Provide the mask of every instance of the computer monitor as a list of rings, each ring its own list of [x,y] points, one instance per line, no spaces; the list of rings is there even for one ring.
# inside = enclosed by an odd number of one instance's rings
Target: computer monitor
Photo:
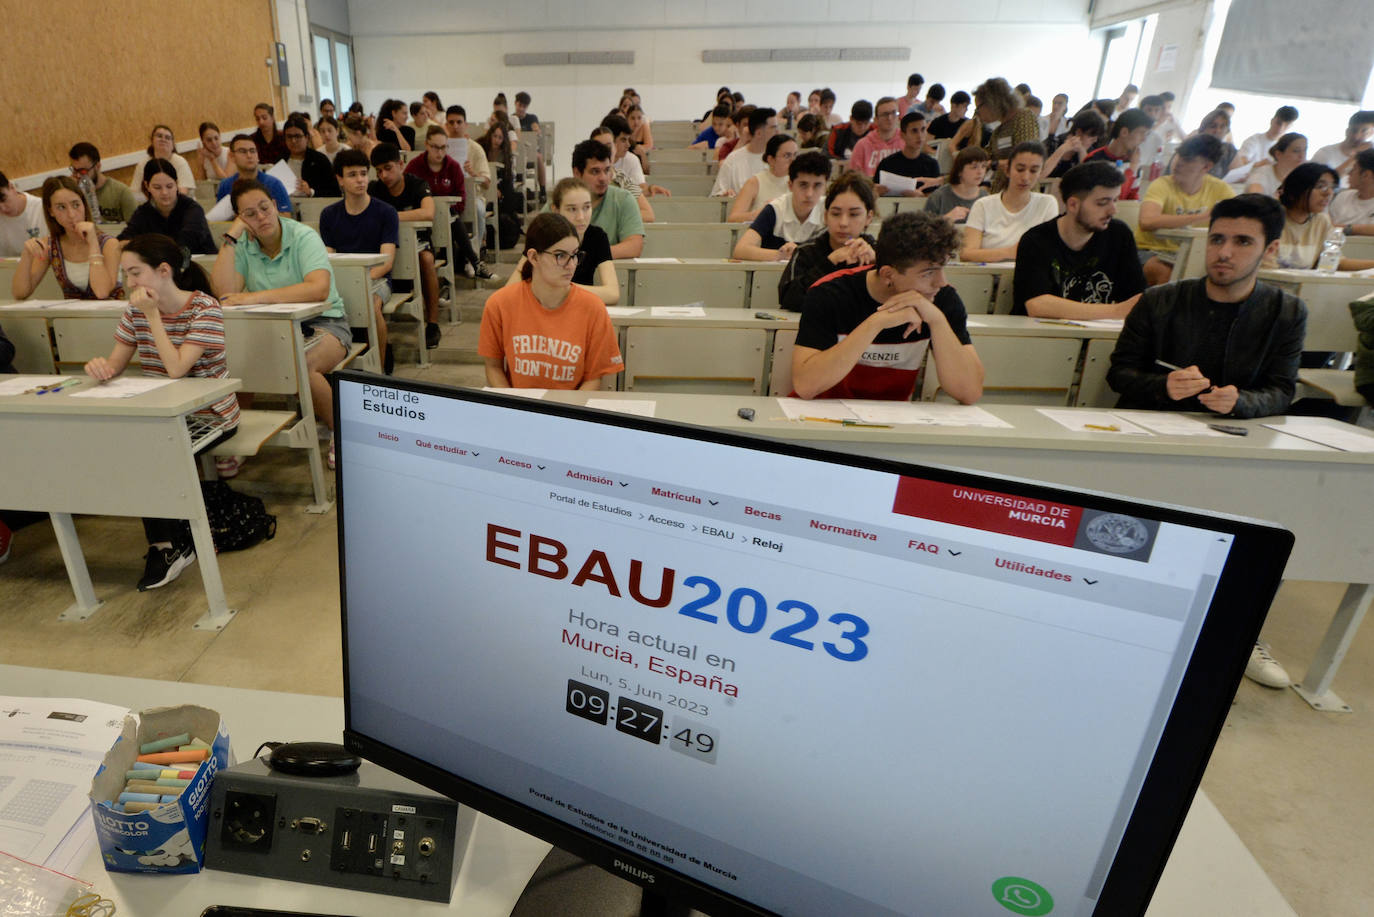
[[[335,383],[347,745],[370,759],[621,875],[713,914],[864,915],[1118,915],[1143,913],[1198,784],[1291,549],[1291,534],[1271,525],[1004,478],[838,453],[568,404],[343,372]]]

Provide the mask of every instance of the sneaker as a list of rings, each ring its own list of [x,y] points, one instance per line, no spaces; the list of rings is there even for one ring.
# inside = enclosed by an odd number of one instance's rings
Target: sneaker
[[[475,276],[475,272],[474,265],[470,263],[466,263],[463,267],[464,276],[472,280]]]
[[[386,375],[393,375],[395,360],[392,345],[388,342],[384,351],[383,372]]]
[[[217,474],[220,479],[229,479],[236,476],[244,462],[244,458],[239,456],[218,456],[215,462]]]
[[[330,470],[335,470],[336,466],[335,447],[335,442],[333,437],[331,436],[328,446],[327,455],[327,465]]]
[[[172,547],[162,548],[151,546],[145,556],[146,563],[143,577],[136,586],[140,592],[158,588],[176,579],[185,568],[196,560],[194,548],[189,545],[183,548]]]
[[[1274,688],[1284,688],[1289,686],[1291,682],[1288,673],[1269,653],[1267,646],[1256,642],[1253,648],[1245,670],[1245,676],[1263,686]]]
[[[7,561],[11,553],[13,534],[11,530],[2,522],[0,522],[0,565]]]
[[[476,277],[485,280],[493,279],[494,275],[489,266],[484,261],[479,261],[474,269]]]
[[[427,349],[436,349],[439,345],[441,334],[439,327],[437,323],[430,322],[426,324],[425,333],[425,345]]]

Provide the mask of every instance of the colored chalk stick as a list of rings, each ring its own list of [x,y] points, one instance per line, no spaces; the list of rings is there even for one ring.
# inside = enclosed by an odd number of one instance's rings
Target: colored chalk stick
[[[177,796],[173,795],[164,795],[145,793],[139,793],[121,792],[117,800],[121,803],[139,802],[160,803],[171,802],[176,800]]]
[[[149,754],[179,747],[190,741],[191,737],[187,732],[177,735],[145,743],[140,746],[140,754]]]
[[[186,751],[163,752],[139,755],[138,760],[142,762],[157,764],[171,764],[196,763],[205,760],[209,755],[209,751],[205,748]]]
[[[159,807],[161,803],[132,802],[123,804],[122,808],[123,814],[135,814],[143,812],[150,811]]]
[[[189,741],[184,743],[179,746],[179,750],[202,749],[211,749],[210,744],[199,738],[194,738]]]
[[[143,770],[157,770],[162,769],[160,765],[137,761],[132,764],[132,769]]]

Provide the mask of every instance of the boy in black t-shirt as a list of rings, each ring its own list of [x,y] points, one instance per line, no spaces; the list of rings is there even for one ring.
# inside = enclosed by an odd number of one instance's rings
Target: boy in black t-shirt
[[[961,90],[954,93],[950,98],[950,111],[933,119],[929,126],[929,134],[932,139],[948,139],[955,136],[963,122],[967,120],[966,113],[971,102],[971,98],[968,93]]]
[[[927,142],[927,127],[924,113],[914,109],[903,116],[900,126],[904,147],[880,161],[875,172],[876,190],[879,195],[897,195],[915,197],[942,182],[941,173],[937,159],[923,152]],[[883,172],[902,177],[927,180],[918,182],[918,189],[899,191],[886,187],[881,183]]]
[[[957,229],[940,217],[921,212],[901,212],[885,221],[874,248],[875,264],[838,271],[820,280],[807,291],[793,355],[793,385],[799,397],[911,400],[928,346],[938,366],[942,388],[962,403],[972,403],[981,397],[984,370],[968,336],[966,311],[955,290],[944,282],[943,266],[959,249]]]
[[[395,207],[400,222],[433,221],[435,214],[434,201],[424,180],[405,173],[400,151],[390,144],[383,143],[372,149],[371,163],[378,177],[367,188],[370,197]],[[426,323],[425,340],[427,349],[436,349],[441,336],[438,324],[438,280],[433,251],[429,248],[429,233],[423,230],[418,237],[419,244],[418,261]]]
[[[1073,167],[1063,177],[1059,186],[1067,211],[1061,216],[1033,227],[1024,233],[1016,248],[1012,314],[1076,320],[1125,318],[1146,287],[1132,231],[1124,222],[1113,219],[1123,179],[1122,173],[1110,164],[1092,161]]]

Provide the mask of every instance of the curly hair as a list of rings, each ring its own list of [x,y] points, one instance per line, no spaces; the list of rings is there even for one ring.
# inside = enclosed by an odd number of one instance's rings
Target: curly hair
[[[923,211],[904,211],[884,220],[874,248],[876,269],[888,264],[898,271],[905,271],[920,261],[943,265],[959,251],[959,232],[952,223],[937,215]]]

